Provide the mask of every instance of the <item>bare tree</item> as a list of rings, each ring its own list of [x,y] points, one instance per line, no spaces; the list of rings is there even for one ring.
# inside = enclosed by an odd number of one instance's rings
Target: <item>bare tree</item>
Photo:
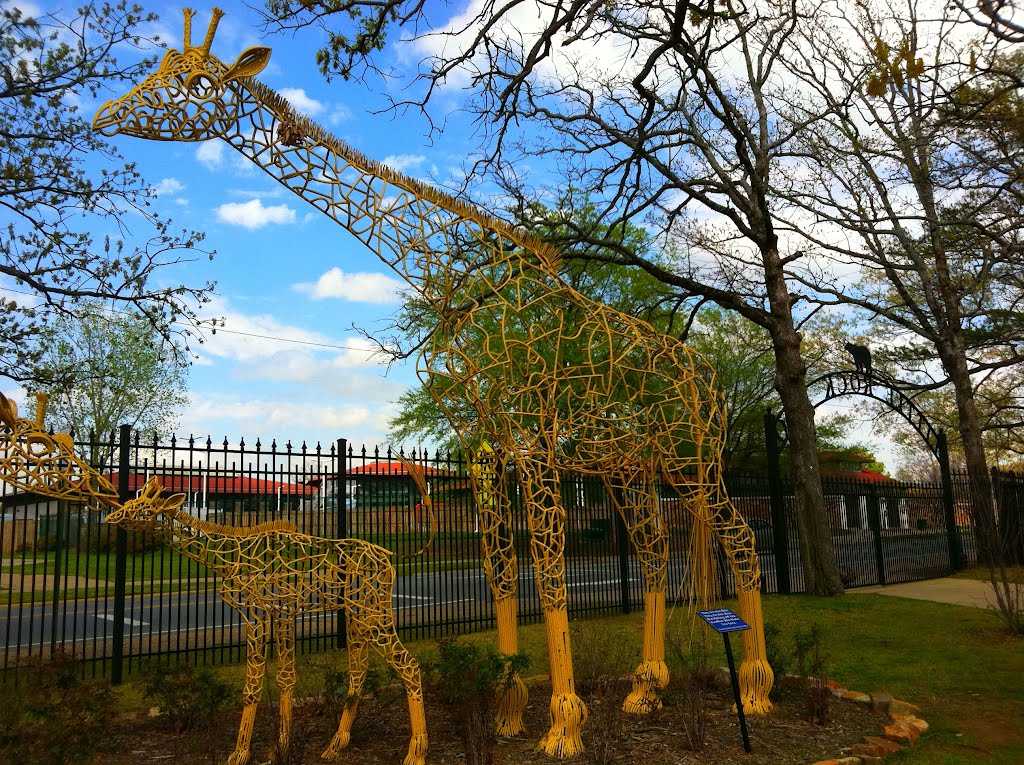
[[[82,97],[94,98],[111,86],[133,81],[153,65],[152,58],[129,66],[117,63],[117,50],[153,44],[143,38],[141,29],[156,17],[124,1],[110,4],[88,3],[79,9],[31,17],[9,4],[0,10],[0,208],[7,212],[0,236],[0,285],[5,291],[0,320],[0,375],[23,381],[52,382],[71,370],[40,367],[40,331],[60,316],[74,315],[81,300],[112,300],[145,316],[165,338],[182,334],[174,322],[194,318],[194,308],[205,300],[212,284],[199,288],[154,285],[151,278],[161,269],[207,253],[196,249],[204,236],[194,231],[173,232],[170,222],[148,209],[156,195],[131,164],[124,163],[113,147],[91,130],[89,120],[80,114],[77,104]],[[128,221],[143,231],[139,237],[128,229]],[[96,230],[111,232],[107,237],[93,235]]]
[[[983,540],[994,532],[994,512],[976,391],[981,374],[1019,363],[1022,334],[1017,320],[1024,296],[1017,283],[1024,262],[1019,233],[1021,223],[1019,191],[1024,157],[1019,144],[983,160],[975,139],[955,112],[963,94],[983,78],[978,62],[994,57],[994,48],[966,38],[957,13],[915,0],[864,0],[823,5],[812,22],[801,26],[801,44],[787,51],[790,68],[801,80],[791,109],[794,120],[811,115],[800,134],[803,173],[780,192],[806,212],[791,217],[794,227],[824,259],[857,264],[863,277],[856,285],[833,269],[803,272],[799,279],[826,302],[853,305],[891,324],[891,335],[909,344],[900,350],[906,361],[938,359],[942,372],[928,387],[952,386],[956,405],[956,423],[974,493],[975,520]]]
[[[415,103],[395,106],[426,106],[449,78],[468,77],[486,154],[474,170],[498,182],[525,208],[536,198],[521,168],[547,160],[559,177],[549,185],[582,190],[600,206],[607,231],[622,230],[624,222],[646,220],[673,239],[671,256],[650,259],[634,253],[610,236],[598,242],[566,236],[575,256],[639,267],[696,305],[710,301],[766,329],[771,339],[779,391],[791,443],[804,574],[808,592],[828,595],[842,592],[821,485],[812,406],[806,388],[806,365],[801,356],[800,322],[813,312],[792,289],[787,271],[802,255],[780,243],[772,188],[776,174],[784,171],[793,139],[803,126],[779,119],[778,96],[786,87],[778,56],[804,19],[794,3],[783,0],[678,2],[667,0],[620,0],[614,3],[486,0],[452,28],[422,32],[419,40],[438,52],[426,60],[420,79],[423,89]],[[326,75],[362,76],[375,67],[372,55],[398,27],[417,32],[432,25],[421,2],[321,2],[270,0],[269,20],[285,27],[316,23],[332,29],[328,44],[317,56]],[[565,226],[565,221],[537,220],[544,227]]]

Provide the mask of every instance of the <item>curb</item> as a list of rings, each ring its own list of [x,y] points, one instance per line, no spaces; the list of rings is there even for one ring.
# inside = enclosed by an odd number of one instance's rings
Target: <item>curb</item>
[[[908,747],[913,747],[930,725],[920,717],[920,710],[916,705],[892,698],[891,694],[882,692],[867,694],[848,690],[831,680],[826,682],[834,697],[863,705],[875,712],[883,712],[889,716],[890,722],[884,726],[882,736],[868,736],[851,746],[852,755],[817,761],[811,765],[880,765],[887,756]]]

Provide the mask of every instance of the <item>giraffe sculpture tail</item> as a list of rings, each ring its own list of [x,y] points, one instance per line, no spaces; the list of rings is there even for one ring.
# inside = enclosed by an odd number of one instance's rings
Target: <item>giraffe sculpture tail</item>
[[[424,545],[413,553],[395,554],[399,559],[408,559],[421,556],[431,547],[436,531],[436,515],[425,477],[425,470],[420,466],[416,465],[399,453],[395,455],[398,461],[405,467],[420,493],[424,504],[427,510],[429,529],[428,539]]]

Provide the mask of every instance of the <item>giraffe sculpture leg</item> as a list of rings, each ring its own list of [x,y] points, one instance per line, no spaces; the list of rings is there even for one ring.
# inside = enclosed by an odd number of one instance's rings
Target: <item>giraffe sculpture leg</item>
[[[294,638],[295,624],[292,618],[275,619],[274,627],[278,656],[277,682],[280,692],[279,735],[278,744],[279,752],[284,753],[289,749],[292,721],[293,693],[297,678]]]
[[[228,765],[247,765],[251,755],[251,744],[257,706],[261,696],[267,661],[267,650],[270,622],[266,617],[249,614],[246,619],[247,649],[245,682],[243,689],[243,710],[235,749],[227,761]]]
[[[378,627],[372,630],[371,644],[377,649],[390,667],[399,675],[406,692],[410,718],[411,735],[408,750],[402,765],[424,765],[428,744],[420,667],[417,662],[399,640],[396,631],[392,612],[388,610],[382,618]]]
[[[517,593],[518,579],[517,557],[515,553],[510,501],[503,478],[504,466],[498,461],[491,448],[485,444],[478,452],[476,458],[470,466],[470,475],[478,510],[484,566],[495,606],[497,626],[497,651],[510,656],[518,653]],[[528,701],[528,691],[517,672],[505,677],[498,690],[496,722],[496,730],[499,736],[515,736],[524,731],[523,715]]]
[[[662,707],[658,692],[669,684],[669,671],[665,661],[666,583],[668,551],[667,531],[658,509],[655,482],[647,479],[631,483],[627,477],[619,475],[611,477],[603,474],[602,481],[617,511],[622,517],[642,568],[645,583],[644,604],[644,623],[641,660],[632,675],[633,688],[623,703],[623,711],[629,714],[646,714]]]
[[[548,645],[552,692],[549,710],[550,728],[538,743],[538,749],[550,757],[569,758],[583,751],[581,734],[588,715],[586,706],[575,691],[570,638],[568,626],[564,560],[565,526],[565,512],[562,506],[557,475],[543,474],[545,468],[535,463],[522,465],[523,490],[526,502],[538,591],[543,611]]]
[[[739,669],[740,692],[745,711],[754,714],[767,714],[772,708],[769,694],[774,681],[774,674],[767,661],[760,591],[760,575],[754,536],[729,498],[719,479],[707,481],[710,490],[693,505],[698,526],[706,522],[720,541],[737,583],[740,617],[752,627],[743,634],[744,657]]]
[[[347,695],[337,731],[332,740],[320,756],[325,760],[336,760],[350,741],[352,725],[358,710],[358,706],[369,665],[368,645],[364,636],[355,634],[355,631],[349,623],[347,645],[349,682]]]

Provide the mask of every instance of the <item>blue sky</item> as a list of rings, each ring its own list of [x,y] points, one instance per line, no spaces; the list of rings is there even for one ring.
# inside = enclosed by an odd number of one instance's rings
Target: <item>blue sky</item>
[[[113,142],[159,192],[156,210],[173,217],[176,224],[206,232],[205,246],[218,251],[214,261],[202,260],[164,272],[163,278],[197,285],[216,280],[216,298],[200,312],[207,318],[224,319],[224,324],[199,347],[190,375],[191,407],[181,415],[178,433],[236,439],[325,444],[343,436],[355,444],[385,445],[388,419],[396,412],[395,401],[417,381],[411,364],[387,366],[371,353],[371,345],[352,328],[353,324],[371,332],[383,331],[398,303],[402,284],[367,250],[336,225],[220,141],[197,144],[155,142],[118,137]],[[362,152],[417,178],[445,180],[458,176],[468,138],[454,119],[432,147],[425,138],[426,124],[413,113],[399,119],[370,113],[385,106],[384,97],[356,84],[324,81],[312,57],[322,40],[315,30],[260,38],[258,14],[237,2],[220,2],[224,15],[211,50],[228,64],[249,45],[267,45],[274,51],[270,63],[258,78],[290,100],[295,107]],[[180,50],[183,26],[180,6],[146,3],[160,14],[160,38]],[[203,39],[210,8],[201,8],[193,22],[193,42]],[[399,50],[392,58],[398,67],[409,54]],[[98,103],[81,106],[88,114],[94,113]]]

